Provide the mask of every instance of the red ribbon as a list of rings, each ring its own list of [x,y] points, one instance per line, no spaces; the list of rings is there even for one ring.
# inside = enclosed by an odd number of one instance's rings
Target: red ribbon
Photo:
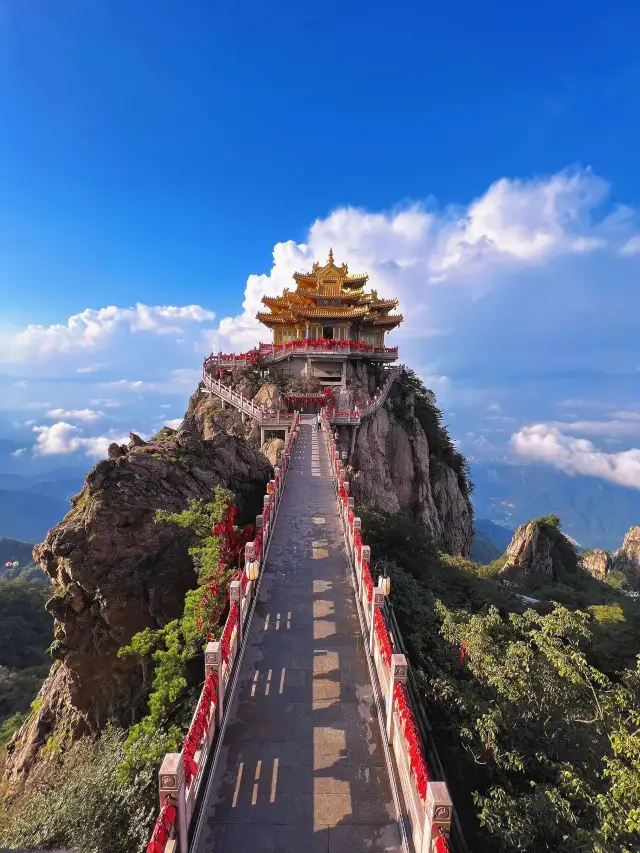
[[[380,654],[384,662],[387,666],[391,666],[391,658],[393,650],[388,629],[384,617],[378,608],[375,609],[374,623],[377,641]]]
[[[152,834],[151,839],[147,845],[146,853],[164,853],[165,846],[167,841],[170,837],[171,831],[175,823],[177,811],[175,807],[167,797],[156,820]]]
[[[422,800],[426,799],[427,784],[430,777],[423,751],[418,728],[414,713],[410,705],[406,691],[402,684],[396,683],[394,690],[394,697],[400,718],[409,756],[411,771],[416,781],[416,788],[419,796]]]

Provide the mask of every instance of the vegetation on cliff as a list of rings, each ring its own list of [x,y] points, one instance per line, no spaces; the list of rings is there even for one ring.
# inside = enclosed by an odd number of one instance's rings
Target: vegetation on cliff
[[[638,636],[634,631],[622,653],[612,656],[611,641],[602,632],[603,626],[627,626],[637,618],[637,605],[611,588],[579,571],[567,549],[568,563],[561,578],[538,588],[540,601],[533,609],[519,597],[528,587],[506,585],[497,580],[501,566],[491,572],[463,559],[439,554],[422,526],[411,527],[393,517],[360,507],[365,539],[372,547],[372,556],[392,577],[392,600],[470,849],[475,852],[552,849],[561,853],[630,853],[640,845],[640,671],[637,666]],[[575,579],[580,606],[553,603],[553,592],[565,593]],[[553,532],[561,535],[557,519],[544,519]]]
[[[186,592],[182,616],[155,630],[147,628],[133,636],[130,644],[122,648],[119,656],[136,658],[141,666],[143,683],[152,682],[141,718],[127,730],[110,722],[97,738],[83,737],[63,752],[54,738],[50,738],[45,748],[52,764],[39,763],[27,789],[6,798],[0,810],[0,843],[36,847],[66,846],[88,853],[131,853],[144,849],[155,815],[157,800],[157,773],[164,753],[179,750],[201,687],[204,672],[202,653],[207,638],[218,634],[217,624],[227,606],[229,582],[237,562],[237,556],[253,529],[234,526],[236,511],[233,492],[217,486],[213,501],[191,500],[183,512],[156,511],[156,523],[178,526],[190,533],[189,553],[197,576],[197,586]]]

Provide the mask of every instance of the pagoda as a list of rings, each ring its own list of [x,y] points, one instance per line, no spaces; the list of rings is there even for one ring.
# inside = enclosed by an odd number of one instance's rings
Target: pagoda
[[[402,315],[389,313],[399,304],[397,299],[379,299],[375,290],[366,294],[365,288],[368,278],[366,273],[355,275],[349,273],[347,264],[336,266],[331,248],[327,263],[321,267],[316,261],[310,273],[294,273],[295,290],[285,289],[280,297],[263,297],[262,302],[270,311],[257,313],[257,319],[273,331],[273,345],[277,346],[295,341],[347,341],[372,347],[374,351],[385,348],[385,333],[398,326],[403,320]]]

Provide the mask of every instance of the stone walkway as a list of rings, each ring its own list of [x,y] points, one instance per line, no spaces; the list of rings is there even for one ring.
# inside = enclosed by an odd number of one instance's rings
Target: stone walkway
[[[401,847],[364,652],[333,486],[322,435],[310,424],[304,423],[286,484],[231,713],[200,838],[194,848],[197,853],[357,853],[361,851],[401,851]]]

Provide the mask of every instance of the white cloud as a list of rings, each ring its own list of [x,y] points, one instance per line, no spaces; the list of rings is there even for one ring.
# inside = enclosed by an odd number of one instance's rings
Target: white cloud
[[[488,411],[499,412],[501,411],[501,405],[498,403],[492,403],[487,406]]]
[[[163,422],[163,425],[169,427],[173,429],[179,429],[183,422],[183,418],[176,418],[174,419],[170,419]]]
[[[18,448],[10,453],[9,455],[13,457],[19,457],[23,455],[27,452],[27,448]]]
[[[94,458],[103,457],[107,455],[108,446],[113,442],[120,443],[126,443],[129,438],[110,434],[106,436],[90,437],[85,437],[81,429],[77,426],[61,421],[50,426],[36,426],[32,429],[36,434],[36,444],[34,450],[35,455],[68,455],[79,452]]]
[[[633,418],[628,417],[604,421],[583,421],[563,422],[553,421],[548,425],[563,433],[617,437],[640,435],[640,419]],[[627,415],[631,413],[620,413]]]
[[[490,186],[486,193],[464,209],[430,210],[419,204],[389,213],[371,213],[355,208],[343,208],[312,224],[306,243],[280,242],[273,249],[273,266],[269,274],[248,276],[242,314],[221,319],[217,329],[205,332],[204,339],[211,351],[240,351],[253,346],[270,334],[254,318],[263,307],[261,297],[279,295],[284,287],[291,287],[293,271],[309,269],[315,260],[323,261],[331,245],[338,264],[347,259],[352,271],[369,271],[371,285],[383,296],[398,296],[406,320],[395,335],[406,340],[450,332],[449,324],[441,325],[429,306],[443,285],[464,284],[473,292],[482,293],[495,284],[501,270],[507,272],[541,265],[561,256],[580,256],[611,244],[615,248],[629,235],[621,233],[632,226],[633,210],[595,222],[592,213],[608,194],[607,183],[587,169],[526,181],[502,179]]]
[[[172,404],[163,404],[159,406],[162,409],[167,409],[172,408]]]
[[[107,408],[117,408],[121,407],[121,402],[113,398],[96,398],[89,401],[91,405],[100,406]]]
[[[77,409],[67,410],[59,408],[48,411],[48,417],[54,419],[65,419],[74,421],[93,422],[104,417],[104,412],[88,409]]]
[[[152,389],[155,384],[139,380],[134,380],[122,379],[114,381],[100,383],[102,387],[120,388],[126,390],[137,390],[135,391]]]
[[[76,369],[76,373],[81,374],[89,374],[100,370],[105,369],[106,365],[100,364],[94,364],[85,366]]]
[[[198,305],[178,306],[149,306],[139,303],[133,307],[125,308],[110,306],[96,310],[88,308],[78,314],[71,316],[66,322],[47,326],[31,325],[22,331],[4,336],[0,350],[0,361],[8,363],[20,363],[49,358],[53,354],[68,354],[102,350],[115,341],[120,334],[152,333],[158,335],[173,335],[182,333],[188,325],[205,323],[214,319],[215,314]],[[78,370],[87,372],[83,364]]]
[[[620,248],[619,253],[624,256],[630,256],[640,254],[640,235],[636,235],[628,240],[624,245]]]
[[[511,446],[518,453],[530,459],[549,464],[572,475],[585,475],[604,479],[625,487],[640,489],[640,449],[636,448],[614,453],[601,452],[590,440],[565,435],[556,428],[547,424],[538,424],[526,427],[511,436]]]

